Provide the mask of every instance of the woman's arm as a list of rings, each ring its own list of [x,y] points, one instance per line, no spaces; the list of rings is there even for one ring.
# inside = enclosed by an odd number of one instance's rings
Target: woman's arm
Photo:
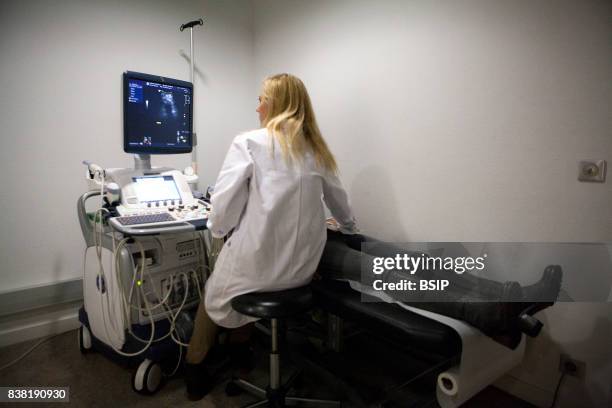
[[[234,140],[227,154],[214,187],[214,191],[211,197],[212,210],[208,220],[207,226],[214,237],[219,238],[223,237],[238,225],[240,218],[248,199],[248,184],[252,174],[253,162],[248,150],[246,139],[238,135]]]
[[[334,217],[340,225],[340,232],[347,234],[353,234],[357,232],[356,221],[349,203],[348,196],[341,183],[337,175],[333,174],[323,178],[323,189],[324,201]]]

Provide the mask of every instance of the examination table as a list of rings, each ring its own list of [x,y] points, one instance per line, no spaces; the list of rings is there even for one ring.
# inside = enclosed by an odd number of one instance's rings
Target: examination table
[[[433,375],[437,374],[436,398],[442,408],[459,406],[521,362],[524,352],[525,341],[524,335],[516,349],[508,348],[496,342],[464,322],[403,304],[387,302],[372,298],[368,299],[367,289],[360,287],[360,283],[325,279],[313,281],[312,286],[316,305],[330,314],[329,327],[329,345],[338,352],[341,344],[342,319],[353,322],[367,330],[399,341],[414,350],[427,356],[432,365],[427,371]]]

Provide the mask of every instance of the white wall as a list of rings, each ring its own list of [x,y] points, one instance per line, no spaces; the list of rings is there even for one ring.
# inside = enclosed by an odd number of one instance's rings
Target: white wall
[[[578,158],[610,158],[612,150],[610,103],[612,98],[609,2],[527,1],[500,2],[480,1],[281,1],[255,0],[256,74],[258,80],[269,74],[287,70],[303,78],[309,88],[324,132],[337,155],[363,228],[387,239],[435,240],[546,241],[604,240],[612,238],[612,190],[609,183],[596,185],[576,182]]]
[[[265,75],[288,71],[301,77],[309,88],[322,130],[337,157],[344,182],[350,193],[361,229],[383,239],[398,241],[612,241],[612,184],[593,184],[576,182],[578,159],[612,159],[612,24],[612,4],[608,1],[379,1],[349,0],[319,1],[254,0],[256,91]],[[586,383],[569,378],[561,388],[561,406],[603,406],[612,399],[612,304],[563,304],[542,314],[547,331],[529,346],[529,359],[511,375],[519,379],[505,387],[539,404],[547,405],[556,385],[559,353],[564,351],[588,363]]]
[[[254,127],[257,123],[252,93],[252,11],[249,3],[242,1],[164,1],[160,0],[118,1],[4,1],[0,3],[0,85],[4,96],[0,101],[0,121],[2,128],[0,155],[0,226],[1,292],[79,277],[82,273],[82,253],[84,244],[76,216],[76,200],[86,189],[82,160],[88,159],[105,167],[133,166],[132,156],[123,153],[122,134],[121,73],[130,70],[189,80],[189,62],[185,57],[189,52],[189,34],[178,30],[182,23],[204,16],[206,25],[195,30],[196,58],[195,122],[200,142],[198,148],[203,187],[213,182],[231,138],[238,132]],[[171,165],[182,169],[190,164],[190,154],[153,158],[153,165]]]

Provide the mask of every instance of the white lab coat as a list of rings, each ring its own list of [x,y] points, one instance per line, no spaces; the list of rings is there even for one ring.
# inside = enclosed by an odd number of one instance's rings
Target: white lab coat
[[[242,326],[257,319],[238,313],[231,308],[231,299],[239,295],[250,292],[283,290],[308,284],[316,270],[326,241],[324,202],[346,233],[354,232],[355,222],[346,193],[337,177],[318,168],[312,156],[308,155],[302,165],[287,165],[282,156],[280,147],[265,128],[239,135],[233,140],[217,180],[211,199],[212,209],[207,225],[214,237],[222,237],[234,230],[233,234],[226,242],[217,260],[214,271],[207,281],[205,289],[205,304],[207,312],[212,320],[221,326],[231,328]],[[275,146],[272,153],[271,142]]]

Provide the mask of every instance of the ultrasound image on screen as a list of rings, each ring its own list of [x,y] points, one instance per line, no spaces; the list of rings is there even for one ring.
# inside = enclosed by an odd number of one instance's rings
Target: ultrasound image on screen
[[[126,140],[129,147],[147,149],[145,148],[162,149],[168,151],[189,148],[191,140],[191,89],[183,87],[136,79],[129,79],[127,91],[126,112]]]
[[[160,91],[161,101],[161,105],[159,115],[160,118],[166,118],[170,116],[176,119],[178,117],[178,113],[174,99],[173,94],[169,92]]]

